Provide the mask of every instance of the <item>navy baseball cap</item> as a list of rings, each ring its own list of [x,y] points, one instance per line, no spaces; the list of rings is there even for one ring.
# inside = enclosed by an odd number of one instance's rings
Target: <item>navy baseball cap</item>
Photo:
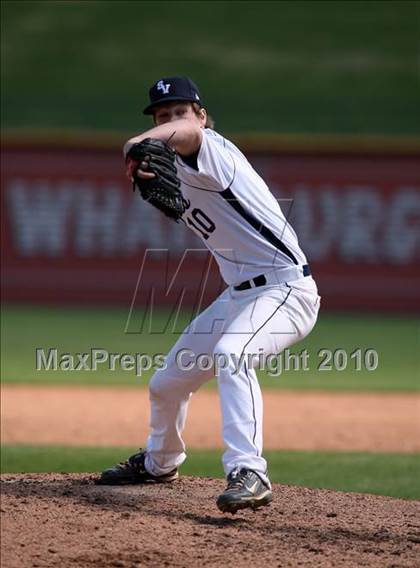
[[[144,110],[144,114],[148,115],[153,114],[153,110],[157,105],[168,102],[183,101],[195,102],[201,106],[203,106],[200,98],[200,94],[198,88],[190,78],[186,77],[175,76],[160,79],[153,85],[149,91],[150,104]]]

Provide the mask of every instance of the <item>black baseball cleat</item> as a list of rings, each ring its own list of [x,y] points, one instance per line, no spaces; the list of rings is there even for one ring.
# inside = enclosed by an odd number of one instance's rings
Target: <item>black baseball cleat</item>
[[[226,490],[217,498],[217,506],[224,513],[228,512],[233,514],[241,509],[250,508],[255,509],[269,504],[273,500],[272,492],[268,485],[253,471],[249,469],[243,468],[239,470],[235,469],[228,475],[227,480],[228,484]]]
[[[131,484],[154,483],[164,483],[171,482],[178,478],[178,472],[177,468],[166,474],[158,476],[153,475],[146,470],[144,463],[146,454],[145,450],[140,449],[139,452],[131,456],[125,461],[103,471],[100,477],[95,480],[95,484],[102,485],[122,485]]]

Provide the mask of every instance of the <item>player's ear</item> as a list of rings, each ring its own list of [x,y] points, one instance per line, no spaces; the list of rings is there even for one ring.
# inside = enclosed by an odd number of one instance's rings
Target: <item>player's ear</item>
[[[207,120],[207,112],[205,108],[201,108],[199,112],[200,112],[199,118],[200,120],[201,126],[205,127]]]

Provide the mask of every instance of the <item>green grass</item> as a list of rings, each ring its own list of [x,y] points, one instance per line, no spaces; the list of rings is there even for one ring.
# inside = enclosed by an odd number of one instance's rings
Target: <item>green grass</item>
[[[166,353],[176,341],[178,334],[168,333],[124,334],[128,310],[121,308],[58,308],[8,305],[2,308],[2,346],[1,373],[3,382],[40,384],[45,383],[61,384],[112,385],[118,384],[145,385],[151,375],[151,371],[145,371],[141,377],[137,377],[134,371],[123,371],[118,365],[115,371],[110,371],[104,366],[99,366],[97,371],[45,371],[36,371],[35,349],[56,347],[59,353],[89,352],[92,347],[105,349],[113,353]],[[299,353],[304,349],[308,350],[310,371],[285,371],[278,377],[271,377],[260,371],[261,385],[268,388],[396,391],[414,391],[419,389],[419,327],[415,318],[367,315],[343,315],[321,314],[319,321],[308,338],[294,347],[292,351]],[[351,358],[345,371],[319,371],[318,367],[321,360],[318,354],[320,349],[343,349],[349,354],[359,347],[378,351],[379,365],[375,371],[356,371]],[[168,312],[160,310],[155,312],[156,330],[163,327],[168,317]],[[181,317],[182,323],[178,326],[181,330],[186,320],[184,312]]]
[[[292,451],[274,451],[265,454],[269,464],[270,479],[274,482],[316,488],[326,488],[347,491],[369,493],[412,499],[420,499],[420,455],[384,454],[341,452],[337,453]],[[127,457],[134,448],[84,448],[25,446],[2,446],[1,473],[72,472],[90,472],[99,471]],[[181,471],[185,475],[203,476],[221,478],[223,474],[220,451],[190,451],[189,456]]]
[[[418,39],[419,3],[411,0],[375,1],[239,1],[201,2],[67,1],[9,0],[1,3],[2,41],[3,126],[17,128],[92,128],[134,131],[143,129],[150,123],[141,115],[149,86],[162,75],[185,74],[192,76],[201,88],[203,96],[221,131],[324,132],[396,134],[418,134],[420,130],[420,108],[418,104]]]

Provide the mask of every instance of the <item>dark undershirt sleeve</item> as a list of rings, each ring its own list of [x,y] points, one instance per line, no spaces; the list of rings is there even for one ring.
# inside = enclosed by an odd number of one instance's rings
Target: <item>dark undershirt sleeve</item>
[[[198,155],[199,151],[196,152],[188,156],[184,156],[180,155],[180,157],[184,163],[193,169],[197,171],[198,171],[198,164],[197,159],[198,161]]]

